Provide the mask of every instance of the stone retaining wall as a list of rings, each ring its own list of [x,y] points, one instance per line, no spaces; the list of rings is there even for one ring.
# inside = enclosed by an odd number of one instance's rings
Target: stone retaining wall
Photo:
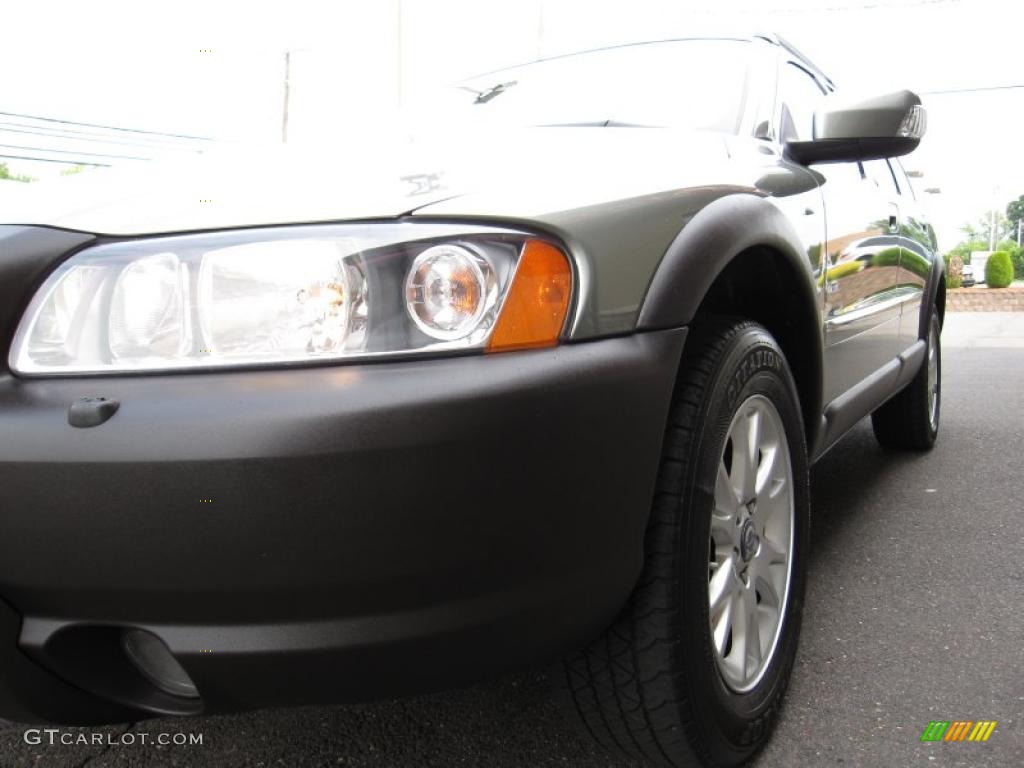
[[[1013,286],[1001,289],[989,289],[984,287],[976,286],[975,287],[955,289],[947,291],[947,311],[973,311],[977,312],[1014,311],[1024,311],[1024,286]]]

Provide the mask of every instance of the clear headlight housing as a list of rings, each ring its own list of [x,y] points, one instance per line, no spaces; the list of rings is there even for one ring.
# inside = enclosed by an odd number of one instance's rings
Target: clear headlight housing
[[[365,359],[383,356],[546,346],[557,342],[568,312],[573,277],[567,256],[554,244],[517,231],[487,227],[425,223],[372,223],[283,227],[111,242],[92,246],[73,255],[50,275],[26,310],[11,346],[11,370],[26,375],[92,374]]]

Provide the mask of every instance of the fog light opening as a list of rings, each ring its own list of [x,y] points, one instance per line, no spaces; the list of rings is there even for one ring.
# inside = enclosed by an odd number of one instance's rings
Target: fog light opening
[[[137,629],[127,629],[122,634],[122,646],[127,656],[134,665],[147,679],[161,690],[171,695],[188,698],[199,698],[198,690],[185,670],[162,641],[150,632]]]

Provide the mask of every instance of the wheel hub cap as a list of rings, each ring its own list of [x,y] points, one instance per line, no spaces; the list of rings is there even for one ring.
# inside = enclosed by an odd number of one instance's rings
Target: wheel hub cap
[[[743,562],[748,563],[754,556],[759,546],[760,541],[758,536],[752,519],[748,518],[743,525],[740,537],[740,550]]]

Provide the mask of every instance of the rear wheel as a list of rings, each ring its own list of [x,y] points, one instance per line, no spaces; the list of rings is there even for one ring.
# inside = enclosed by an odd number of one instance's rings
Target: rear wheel
[[[564,662],[569,700],[588,731],[609,749],[660,765],[741,765],[767,740],[780,705],[795,655],[804,588],[809,520],[809,497],[805,440],[793,379],[779,347],[763,327],[746,321],[721,321],[694,328],[681,365],[664,446],[657,492],[646,535],[644,572],[628,604],[604,636]]]
[[[878,441],[883,447],[900,450],[927,450],[932,448],[937,437],[941,407],[941,356],[940,327],[937,313],[933,311],[930,318],[925,360],[915,378],[899,393],[872,414],[873,430]]]

